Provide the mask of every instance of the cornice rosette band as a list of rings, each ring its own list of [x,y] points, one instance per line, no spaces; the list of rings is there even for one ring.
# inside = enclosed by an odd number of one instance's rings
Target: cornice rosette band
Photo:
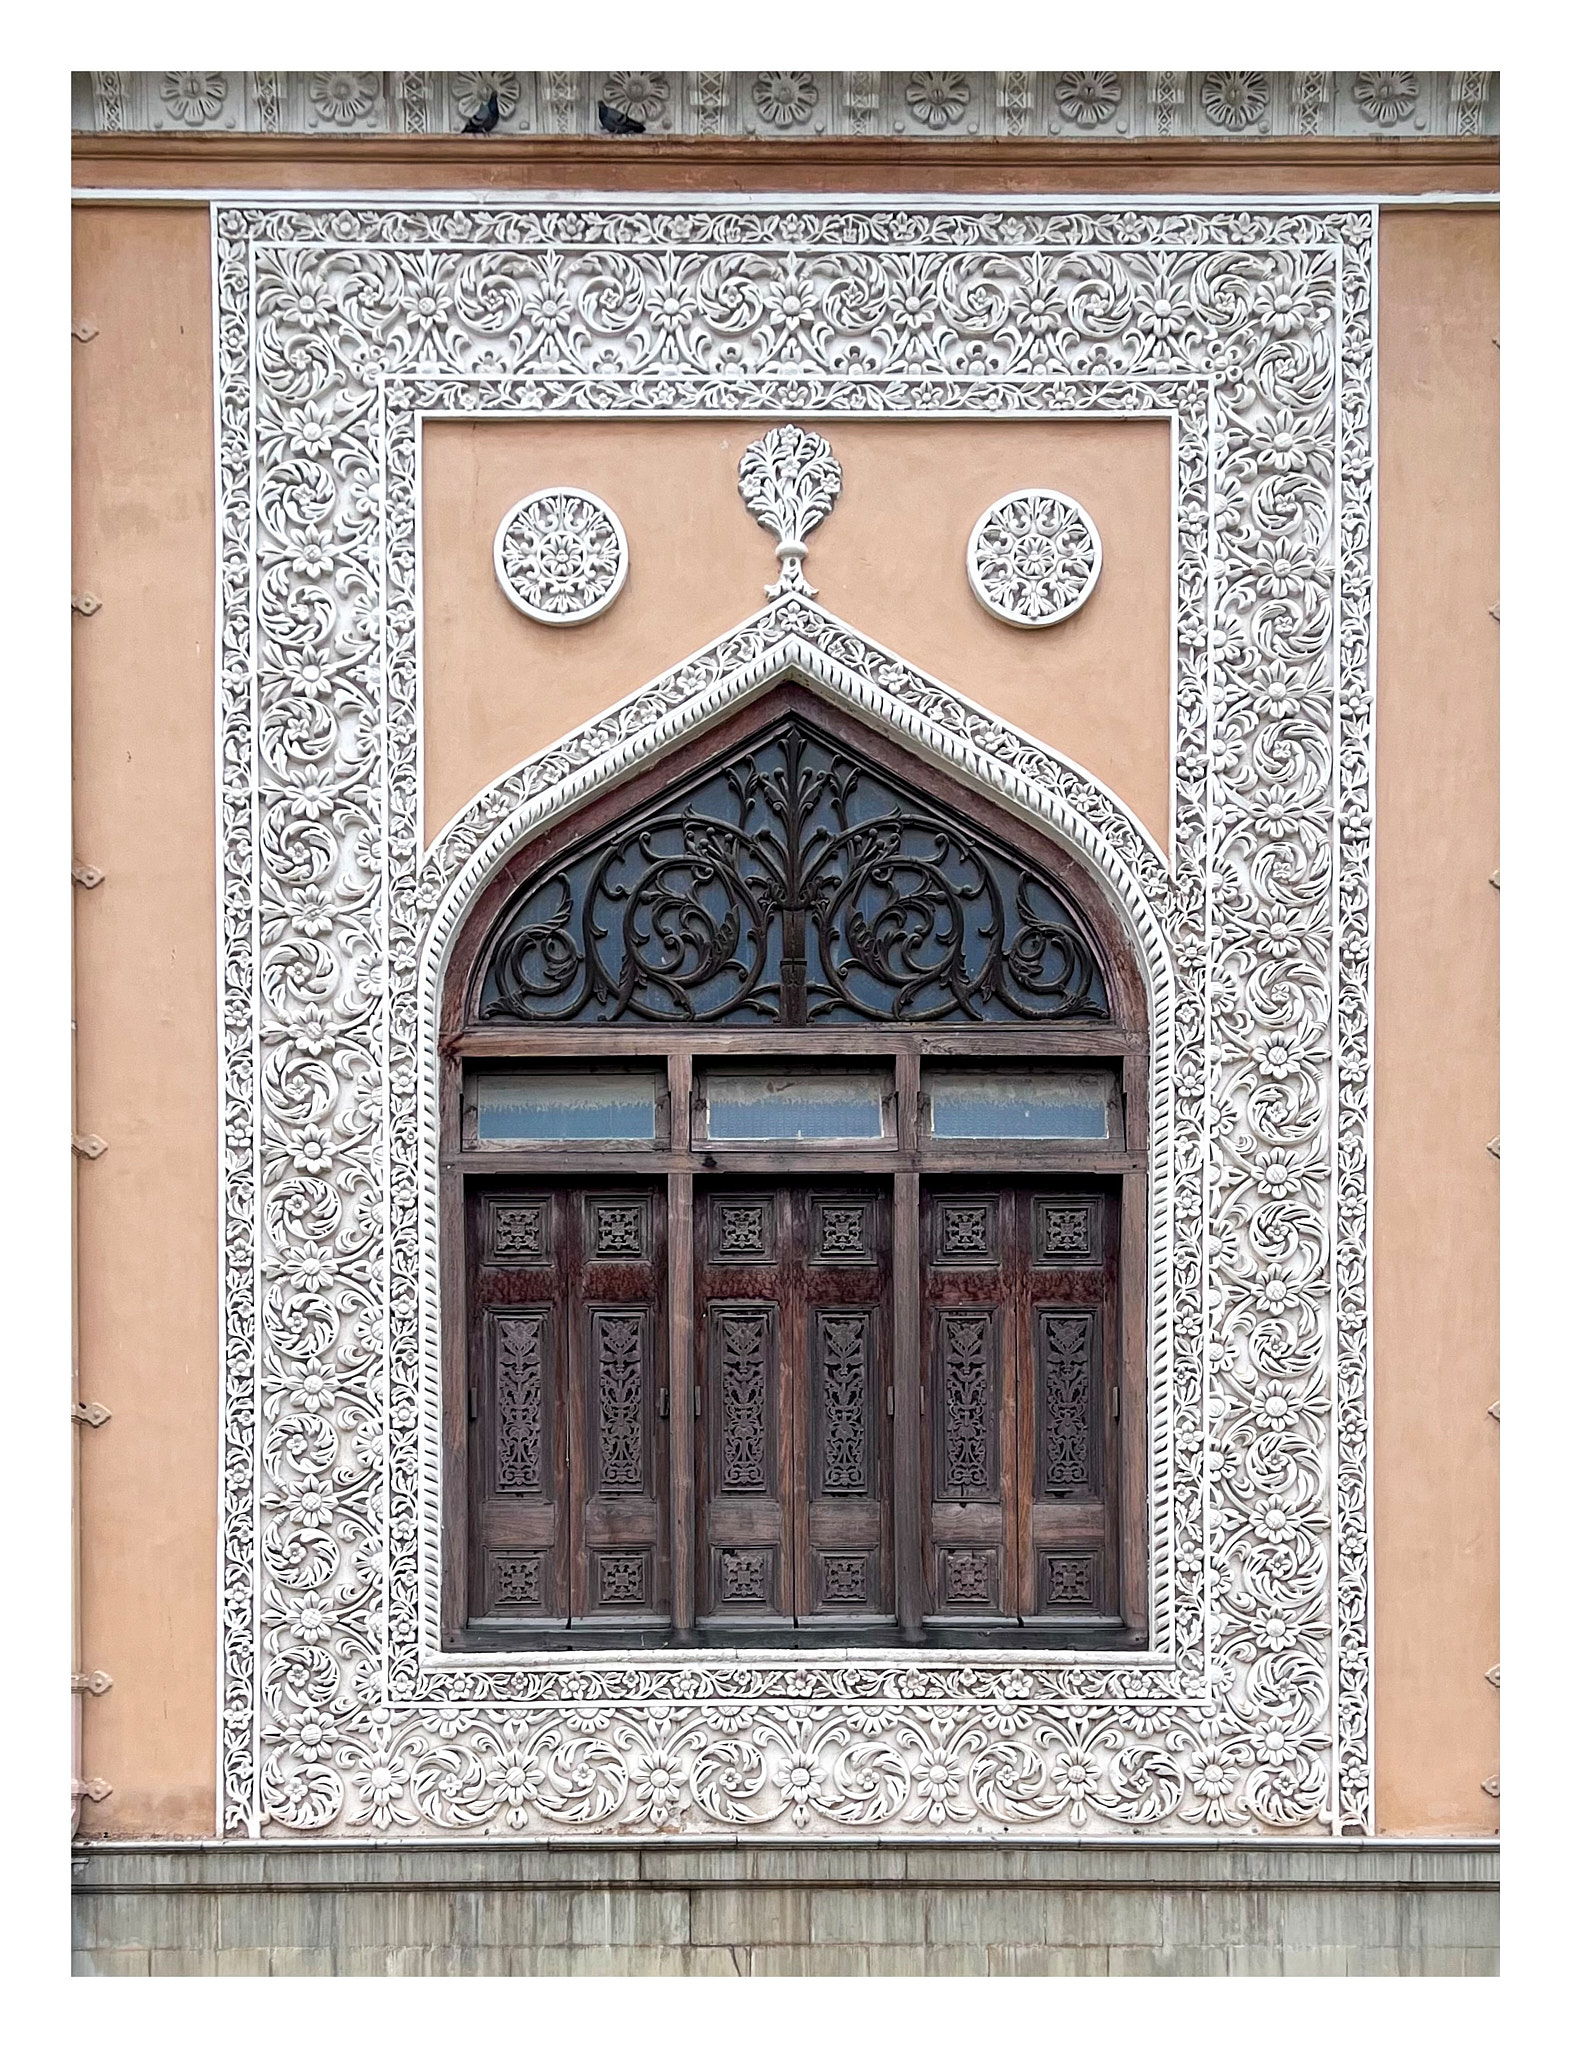
[[[72,125],[81,134],[454,136],[497,95],[497,135],[606,138],[598,108],[641,123],[648,136],[740,137],[807,144],[842,137],[881,137],[907,144],[1000,138],[1103,142],[1157,138],[1236,142],[1275,136],[1327,140],[1392,135],[1414,139],[1497,135],[1499,128],[1499,76],[1491,72],[1120,72],[1114,71],[700,72],[624,71],[532,73],[502,70],[458,72],[138,72],[73,74]]]

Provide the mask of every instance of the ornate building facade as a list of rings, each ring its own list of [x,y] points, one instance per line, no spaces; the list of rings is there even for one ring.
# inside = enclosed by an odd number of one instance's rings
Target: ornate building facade
[[[78,1106],[80,1247],[79,1913],[82,1968],[217,1967],[226,1886],[268,1901],[249,1967],[302,1968],[301,1887],[352,1901],[330,1968],[1489,1969],[1495,1820],[1495,1020],[1492,976],[1455,986],[1454,953],[1493,958],[1497,81],[1488,73],[81,74],[77,122]],[[387,1933],[393,1856],[421,1858],[440,1911],[412,1940]],[[488,1940],[452,1932],[465,1901],[499,1890],[517,1912]],[[1085,1904],[1105,1882],[1137,1899],[1128,1938]],[[175,1893],[182,1932],[160,1947],[149,1902]]]

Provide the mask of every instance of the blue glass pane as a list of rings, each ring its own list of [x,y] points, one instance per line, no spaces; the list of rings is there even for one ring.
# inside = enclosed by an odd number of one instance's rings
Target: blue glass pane
[[[480,1076],[477,1085],[477,1137],[483,1142],[525,1143],[558,1142],[652,1141],[656,1135],[657,1078],[653,1075],[610,1075],[594,1076],[505,1074]]]
[[[882,1111],[883,1085],[877,1076],[716,1075],[707,1082],[707,1133],[711,1140],[788,1141],[879,1139],[883,1134]]]
[[[964,1139],[1037,1139],[1106,1141],[1110,1134],[1111,1077],[1103,1073],[1024,1075],[930,1073],[925,1082],[931,1105],[931,1127],[934,1137]]]

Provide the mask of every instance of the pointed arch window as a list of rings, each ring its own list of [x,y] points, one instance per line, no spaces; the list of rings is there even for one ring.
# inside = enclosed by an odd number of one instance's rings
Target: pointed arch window
[[[444,1629],[451,1646],[492,1649],[731,1642],[1138,1646],[1145,1641],[1144,1317],[1146,1020],[1142,983],[1116,914],[1091,875],[1034,828],[789,683],[517,853],[470,914],[450,958],[442,1014],[443,1301],[448,1409]]]

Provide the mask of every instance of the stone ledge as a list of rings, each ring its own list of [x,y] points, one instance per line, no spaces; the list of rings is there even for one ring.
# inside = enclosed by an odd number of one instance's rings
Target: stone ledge
[[[959,1975],[1494,1974],[1498,1967],[1496,1843],[1424,1843],[917,1845],[888,1842],[755,1845],[269,1844],[79,1844],[72,1859],[77,1974],[422,1975]]]

